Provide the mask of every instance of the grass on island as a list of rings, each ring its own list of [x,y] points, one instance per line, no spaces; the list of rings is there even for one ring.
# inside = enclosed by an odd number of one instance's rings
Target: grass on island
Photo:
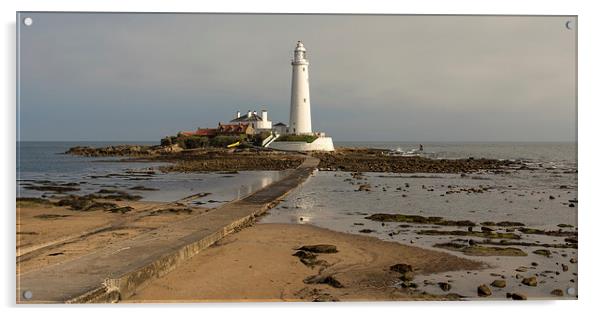
[[[276,139],[276,142],[282,141],[283,143],[284,141],[291,142],[304,142],[311,143],[315,141],[318,137],[319,136],[311,135],[283,135]]]

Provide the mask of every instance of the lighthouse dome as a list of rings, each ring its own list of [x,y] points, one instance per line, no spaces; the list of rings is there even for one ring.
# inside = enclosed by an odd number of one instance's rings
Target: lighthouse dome
[[[300,41],[298,41],[297,44],[296,49],[294,50],[299,51],[306,51],[306,50],[302,42]]]

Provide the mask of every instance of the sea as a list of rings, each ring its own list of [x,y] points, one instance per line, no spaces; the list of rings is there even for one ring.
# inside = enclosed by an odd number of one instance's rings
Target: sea
[[[577,143],[558,142],[532,143],[527,142],[515,143],[506,142],[486,143],[480,143],[472,142],[468,143],[454,142],[439,143],[393,142],[336,142],[335,147],[364,147],[408,151],[419,148],[422,143],[424,152],[435,158],[450,159],[466,158],[470,157],[479,158],[520,160],[533,162],[577,167]],[[63,154],[71,147],[80,146],[102,147],[106,146],[124,144],[157,145],[159,143],[146,141],[130,142],[41,142],[24,141],[26,142],[17,142],[17,174],[32,175],[36,173],[49,174],[56,174],[85,171],[92,171],[100,168],[96,162],[103,161],[105,169],[117,170],[133,163],[126,164],[118,162],[119,158],[93,158],[72,156]],[[111,160],[115,160],[115,163],[107,163]]]
[[[77,184],[78,191],[68,193],[80,195],[95,193],[102,189],[126,191],[131,194],[142,196],[142,201],[172,202],[184,199],[192,206],[201,206],[211,208],[220,206],[230,201],[242,198],[286,176],[290,171],[241,171],[234,174],[217,172],[197,173],[163,173],[158,169],[167,163],[155,162],[123,162],[123,157],[83,157],[64,154],[70,147],[80,146],[103,147],[122,144],[157,145],[153,142],[17,142],[17,187],[17,197],[46,197],[53,194],[35,189],[42,185],[52,185]],[[201,199],[187,199],[195,195],[203,195]],[[133,190],[134,187],[143,187],[147,190]]]
[[[523,223],[526,227],[543,230],[578,230],[577,143],[475,143],[339,142],[334,146],[378,148],[410,153],[423,145],[423,155],[436,159],[483,158],[513,160],[524,162],[529,167],[505,173],[482,172],[467,174],[423,174],[365,173],[360,181],[347,172],[316,170],[305,183],[295,189],[277,206],[261,219],[260,223],[285,223],[311,225],[345,233],[364,234],[383,240],[427,248],[485,262],[489,268],[477,271],[458,271],[417,277],[414,281],[421,290],[436,294],[447,294],[436,284],[446,281],[453,288],[449,291],[471,299],[478,299],[476,287],[502,277],[508,283],[505,288],[491,288],[493,293],[488,299],[506,300],[506,294],[515,292],[527,295],[531,299],[559,299],[550,294],[552,290],[561,289],[564,300],[577,298],[577,249],[544,246],[564,244],[564,237],[520,233],[521,241],[532,246],[512,246],[525,252],[525,256],[516,257],[500,256],[475,257],[436,246],[443,243],[466,243],[474,237],[420,234],[425,230],[453,230],[458,228],[413,224],[409,226],[399,223],[381,223],[365,218],[375,213],[437,216],[452,220],[470,220],[477,223],[488,221],[513,221]],[[64,154],[70,147],[81,146],[100,147],[125,143],[121,142],[17,142],[17,197],[47,197],[49,193],[34,188],[48,182],[55,184],[77,183],[80,190],[72,194],[94,193],[103,188],[124,190],[142,196],[145,201],[175,201],[201,193],[208,193],[199,198],[185,201],[189,204],[212,208],[245,196],[286,176],[289,171],[247,171],[234,174],[217,172],[195,173],[163,173],[158,168],[166,163],[150,162],[124,162],[119,158],[103,157],[97,158],[73,156]],[[539,285],[533,287],[522,284],[522,278],[536,275]],[[549,257],[533,253],[539,249],[551,250]],[[358,185],[370,184],[372,191],[358,191]],[[157,189],[140,191],[131,189],[137,186]],[[134,144],[154,145],[150,142],[130,142]],[[482,189],[480,194],[470,189]]]

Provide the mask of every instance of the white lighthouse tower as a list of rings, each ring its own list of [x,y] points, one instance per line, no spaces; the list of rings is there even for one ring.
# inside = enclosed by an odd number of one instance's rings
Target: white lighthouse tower
[[[306,54],[306,50],[302,42],[298,40],[294,53],[292,63],[292,78],[291,97],[290,112],[289,133],[295,135],[312,134],[311,117],[308,68],[309,64]]]
[[[335,151],[333,141],[331,137],[327,137],[324,132],[312,132],[310,103],[309,82],[308,68],[309,64],[306,54],[306,50],[302,42],[298,41],[294,53],[293,59],[291,63],[292,67],[292,78],[291,97],[289,125],[287,129],[288,133],[291,137],[283,137],[278,139],[281,135],[276,134],[275,141],[270,143],[269,147],[282,150],[293,151]]]

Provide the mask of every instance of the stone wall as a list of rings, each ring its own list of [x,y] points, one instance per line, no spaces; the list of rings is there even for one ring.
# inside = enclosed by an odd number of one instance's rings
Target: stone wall
[[[269,145],[270,148],[282,150],[293,151],[334,151],[334,147],[333,142],[331,137],[320,137],[311,143],[302,142],[298,142],[276,141]]]

